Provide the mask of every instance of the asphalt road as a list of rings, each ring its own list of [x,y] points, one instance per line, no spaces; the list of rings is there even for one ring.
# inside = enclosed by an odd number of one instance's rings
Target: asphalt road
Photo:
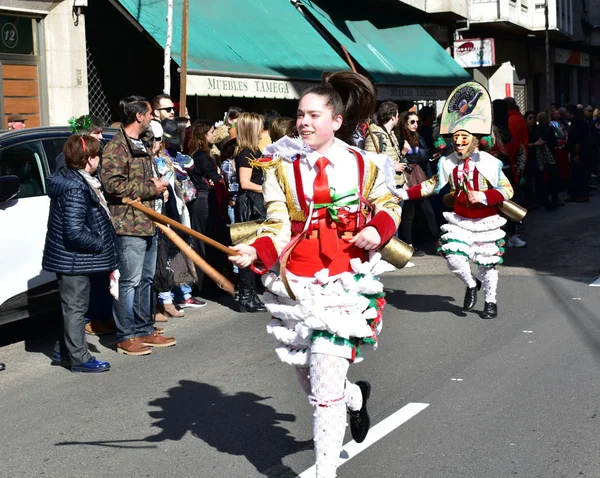
[[[351,379],[369,379],[373,387],[369,408],[374,426],[411,402],[430,405],[340,467],[339,477],[477,478],[500,477],[600,477],[600,287],[589,287],[600,275],[600,248],[596,241],[600,231],[600,198],[596,195],[590,204],[568,205],[556,212],[533,211],[527,219],[527,249],[509,249],[500,274],[499,298],[500,318],[485,322],[475,313],[461,313],[464,286],[447,272],[445,261],[433,255],[415,259],[416,267],[385,276],[388,303],[379,349],[350,370]],[[148,357],[128,357],[114,353],[114,337],[88,339],[93,353],[112,364],[111,372],[95,375],[73,374],[50,363],[51,342],[42,323],[1,327],[0,361],[7,363],[7,370],[0,373],[0,476],[5,477],[294,477],[313,466],[310,406],[296,382],[292,368],[278,362],[265,329],[267,315],[237,314],[226,300],[186,314],[185,319],[170,319],[166,329],[179,339],[175,348],[156,350]]]

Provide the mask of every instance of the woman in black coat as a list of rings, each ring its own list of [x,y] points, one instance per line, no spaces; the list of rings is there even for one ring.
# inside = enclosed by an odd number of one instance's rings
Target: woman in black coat
[[[63,319],[59,341],[53,355],[53,360],[60,360],[74,372],[102,372],[110,369],[110,364],[96,359],[89,352],[85,337],[85,315],[88,309],[91,289],[97,284],[104,284],[107,293],[109,285],[109,275],[118,268],[117,237],[111,221],[111,216],[98,179],[94,177],[99,165],[100,141],[89,135],[73,135],[66,141],[63,151],[67,166],[48,179],[48,192],[51,202],[42,268],[57,274]],[[106,300],[110,300],[108,293]]]
[[[191,227],[196,231],[211,238],[218,240],[217,235],[219,217],[217,199],[215,193],[215,186],[221,182],[223,178],[210,154],[211,147],[215,136],[215,129],[212,122],[204,120],[196,120],[192,126],[189,150],[194,162],[194,167],[189,172],[189,176],[197,190],[196,198],[190,205]],[[214,267],[219,260],[223,262],[222,254],[206,248],[204,242],[193,238],[194,247],[197,253]],[[198,279],[197,283],[198,289],[203,289],[204,272],[197,266],[196,271]]]

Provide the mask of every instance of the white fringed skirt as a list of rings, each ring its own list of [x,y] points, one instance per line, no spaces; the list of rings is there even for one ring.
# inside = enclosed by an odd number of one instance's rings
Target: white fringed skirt
[[[500,228],[506,224],[506,219],[498,215],[477,219],[466,218],[453,212],[443,212],[448,223],[440,227],[442,234],[438,243],[438,252],[445,257],[452,254],[464,256],[479,266],[490,267],[503,262],[502,256],[505,251],[505,232]]]
[[[295,366],[309,366],[309,353],[324,353],[343,357],[356,362],[362,359],[360,349],[364,345],[376,348],[378,335],[382,325],[382,313],[385,303],[383,285],[378,279],[379,274],[394,270],[393,266],[382,260],[380,254],[376,253],[367,263],[357,259],[351,260],[352,272],[346,272],[330,278],[328,269],[323,269],[312,277],[301,277],[288,272],[286,276],[297,300],[290,298],[279,275],[274,272],[269,272],[262,278],[267,291],[263,297],[263,302],[273,317],[267,326],[267,332],[277,340],[276,353],[282,361]]]

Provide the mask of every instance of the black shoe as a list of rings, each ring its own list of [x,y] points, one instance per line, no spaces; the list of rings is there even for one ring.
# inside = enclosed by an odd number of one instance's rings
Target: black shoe
[[[496,303],[486,302],[485,302],[483,310],[481,317],[484,319],[491,319],[496,318],[498,314],[497,305]]]
[[[4,363],[0,363],[0,371],[6,370],[5,369],[6,367]]]
[[[422,257],[426,255],[424,251],[420,249],[415,249],[413,253],[413,257]]]
[[[265,312],[268,310],[267,309],[264,304],[256,293],[254,291],[252,301],[252,305],[256,311],[257,312]]]
[[[255,298],[255,292],[250,289],[239,289],[236,300],[238,305],[239,312],[248,312],[252,313],[259,312],[265,312],[266,309],[258,297]]]
[[[467,287],[464,298],[463,311],[468,311],[472,310],[475,305],[477,301],[477,291],[480,290],[482,285],[480,280],[476,279],[476,286],[472,288]]]
[[[366,381],[359,381],[355,384],[360,387],[362,394],[363,401],[361,409],[357,411],[349,411],[350,417],[350,428],[352,437],[357,444],[363,442],[367,435],[370,427],[370,418],[367,409],[367,402],[369,398],[371,389],[370,383]]]

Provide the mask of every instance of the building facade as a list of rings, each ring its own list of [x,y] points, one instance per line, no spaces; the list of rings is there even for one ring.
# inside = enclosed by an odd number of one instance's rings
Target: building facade
[[[27,118],[26,125],[30,127],[44,125],[64,125],[70,116],[82,114],[88,112],[85,25],[79,7],[74,7],[71,0],[52,1],[34,0],[4,0],[0,6],[0,29],[2,33],[0,48],[0,114],[2,121],[0,128],[6,128],[8,115],[15,113],[23,114]]]

